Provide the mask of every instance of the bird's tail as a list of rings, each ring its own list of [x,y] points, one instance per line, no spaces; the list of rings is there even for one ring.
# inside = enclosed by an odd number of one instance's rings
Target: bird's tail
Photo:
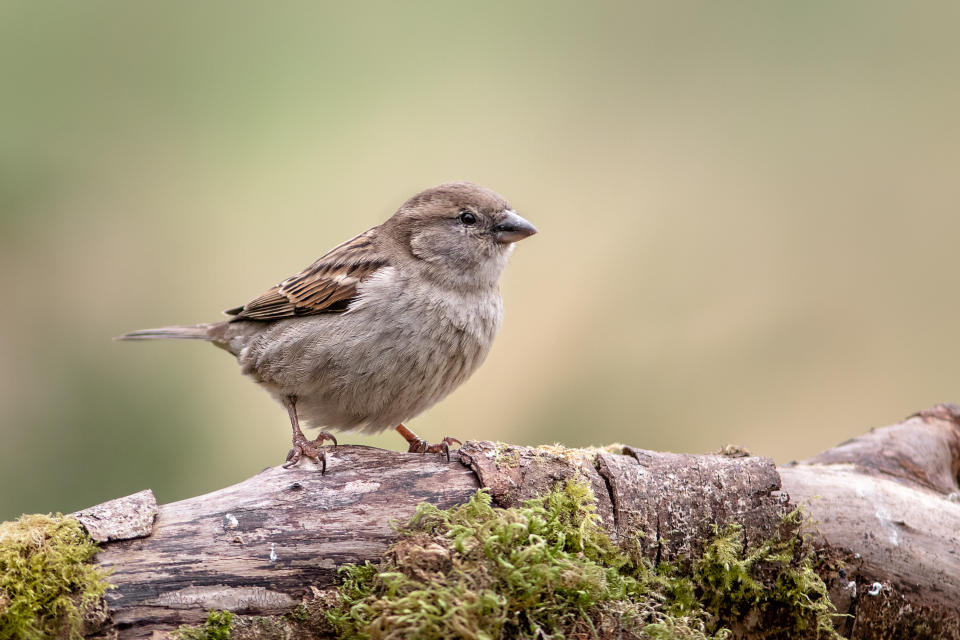
[[[146,340],[169,339],[185,339],[214,341],[221,337],[216,329],[223,323],[215,323],[211,324],[201,324],[181,326],[172,326],[160,328],[139,330],[127,333],[116,337],[115,340]]]

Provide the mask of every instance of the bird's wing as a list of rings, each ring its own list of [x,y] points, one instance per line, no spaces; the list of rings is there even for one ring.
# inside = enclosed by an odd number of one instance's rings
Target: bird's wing
[[[375,249],[373,241],[375,229],[371,229],[337,246],[301,272],[283,281],[246,305],[227,310],[226,314],[235,316],[235,320],[245,319],[270,321],[285,318],[345,311],[351,300],[356,297],[358,284],[389,263],[386,257]]]

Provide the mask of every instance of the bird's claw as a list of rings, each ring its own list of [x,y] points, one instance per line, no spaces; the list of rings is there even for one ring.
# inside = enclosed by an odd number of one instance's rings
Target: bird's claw
[[[408,452],[415,453],[443,453],[449,463],[450,459],[450,445],[454,444],[461,445],[463,444],[457,439],[449,436],[444,438],[440,443],[431,445],[418,437],[415,441],[411,441]]]
[[[334,448],[338,445],[335,437],[327,432],[321,431],[315,439],[311,441],[304,438],[294,438],[293,444],[293,448],[289,450],[282,468],[288,469],[294,466],[300,461],[301,457],[305,456],[321,466],[321,475],[325,474],[326,468],[326,455],[322,448],[322,444],[325,439],[333,440]]]
[[[329,433],[325,431],[320,431],[317,436],[312,442],[317,445],[322,445],[324,440],[332,440],[334,448],[336,448],[338,443],[336,437]]]

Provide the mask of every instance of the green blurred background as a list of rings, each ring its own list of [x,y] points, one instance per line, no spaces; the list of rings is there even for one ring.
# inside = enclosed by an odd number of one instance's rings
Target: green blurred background
[[[27,512],[69,511],[150,486],[163,503],[221,487],[282,461],[290,440],[284,410],[242,376],[229,355],[201,343],[113,343],[110,337],[135,328],[213,320],[309,263],[331,246],[383,220],[410,194],[444,180],[469,179],[501,191],[542,233],[519,246],[503,281],[507,320],[487,363],[466,385],[411,425],[421,435],[580,445],[624,442],[647,448],[703,452],[734,442],[785,463],[941,400],[960,400],[957,274],[960,186],[959,4],[896,2],[551,2],[264,3],[2,2],[0,21],[0,520]],[[402,449],[390,432],[377,437],[345,436],[340,441]]]

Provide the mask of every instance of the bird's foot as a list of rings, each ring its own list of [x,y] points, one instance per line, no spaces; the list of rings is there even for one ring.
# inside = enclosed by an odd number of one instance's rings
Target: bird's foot
[[[313,441],[307,439],[301,434],[295,434],[293,440],[293,447],[287,454],[286,461],[281,467],[287,469],[297,464],[303,455],[311,459],[321,466],[321,474],[324,475],[326,468],[326,455],[322,448],[323,440],[331,440],[334,445],[334,449],[337,445],[337,441],[335,437],[327,432],[321,431]]]
[[[408,452],[415,453],[442,453],[446,458],[449,463],[450,459],[450,445],[456,443],[458,446],[463,444],[458,439],[451,437],[445,437],[439,444],[430,444],[424,440],[418,437],[414,440],[408,440],[409,444]]]

